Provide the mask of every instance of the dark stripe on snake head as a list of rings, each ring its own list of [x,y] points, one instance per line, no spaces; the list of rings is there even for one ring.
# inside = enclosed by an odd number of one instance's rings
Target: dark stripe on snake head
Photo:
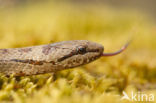
[[[57,61],[60,62],[66,59],[75,55],[79,55],[77,54],[83,55],[90,52],[98,52],[98,50],[94,49],[96,50],[92,49],[94,50],[91,50],[83,52],[83,53],[78,50],[74,50],[68,54],[58,59]]]
[[[58,59],[57,61],[60,62],[72,56],[77,54],[77,52],[75,51],[73,51],[68,54]]]

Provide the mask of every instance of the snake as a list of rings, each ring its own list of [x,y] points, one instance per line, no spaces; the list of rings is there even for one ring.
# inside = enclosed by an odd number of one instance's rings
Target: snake
[[[118,54],[125,50],[128,45],[128,43],[125,45],[119,50],[115,52],[111,53],[103,53],[104,51],[104,47],[100,44],[91,41],[85,40],[73,40],[69,41],[66,41],[58,42],[50,44],[40,45],[27,47],[17,48],[0,49],[0,73],[4,74],[8,76],[12,75],[19,76],[27,76],[41,74],[50,73],[54,73],[58,71],[76,67],[86,64],[87,64],[101,57],[106,56],[113,56]]]

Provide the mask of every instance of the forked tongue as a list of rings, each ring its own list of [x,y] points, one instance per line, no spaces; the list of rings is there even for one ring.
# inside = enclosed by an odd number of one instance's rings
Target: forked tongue
[[[111,53],[103,53],[102,56],[114,56],[121,53],[127,48],[130,43],[130,41],[124,45],[121,49],[115,52]]]

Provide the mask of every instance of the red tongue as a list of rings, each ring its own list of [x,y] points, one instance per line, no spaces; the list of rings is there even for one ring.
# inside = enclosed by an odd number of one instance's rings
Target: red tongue
[[[125,50],[128,46],[130,42],[130,41],[124,45],[121,49],[115,52],[111,53],[103,53],[102,56],[113,56],[119,54]]]

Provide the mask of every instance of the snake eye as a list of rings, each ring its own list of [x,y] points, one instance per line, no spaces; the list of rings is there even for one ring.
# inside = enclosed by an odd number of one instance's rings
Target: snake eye
[[[80,54],[82,54],[86,53],[86,48],[82,47],[81,48],[77,48],[77,52]]]

